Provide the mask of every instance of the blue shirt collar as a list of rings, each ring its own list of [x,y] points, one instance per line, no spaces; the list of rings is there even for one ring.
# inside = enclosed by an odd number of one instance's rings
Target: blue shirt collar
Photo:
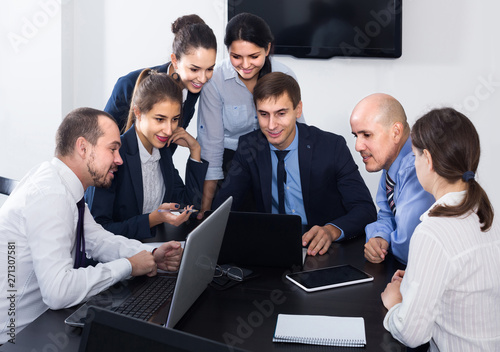
[[[295,131],[296,133],[293,141],[292,142],[285,150],[290,150],[290,151],[298,149],[298,143],[299,131],[297,126],[295,123]],[[270,142],[269,144],[271,151],[279,150],[275,147],[274,147]]]
[[[411,138],[409,135],[407,140],[400,151],[395,161],[393,162],[388,171],[389,176],[394,180],[396,179],[396,175],[398,171],[400,168],[401,163],[403,159],[408,153],[412,152],[411,146],[412,146]]]
[[[220,65],[223,74],[224,80],[227,80],[235,78],[239,75],[238,74],[232,65],[230,59],[228,58],[224,60],[224,62]]]

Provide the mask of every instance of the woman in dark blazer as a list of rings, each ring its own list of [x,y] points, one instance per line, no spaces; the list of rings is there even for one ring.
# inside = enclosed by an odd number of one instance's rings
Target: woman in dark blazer
[[[177,216],[169,211],[180,209],[180,204],[188,205],[187,210],[192,209],[192,205],[199,207],[201,200],[202,189],[208,163],[201,159],[201,148],[197,141],[180,126],[181,121],[182,89],[179,83],[166,74],[145,69],[138,78],[127,123],[127,132],[122,135],[120,152],[123,162],[116,173],[111,188],[90,188],[86,193],[87,203],[96,221],[109,231],[129,238],[142,239],[155,236],[155,226],[165,222],[176,226],[186,221],[190,214],[189,210]],[[190,148],[190,158],[187,163],[185,186],[173,164],[171,150],[167,147],[173,143]]]
[[[187,91],[182,107],[183,111],[183,122],[181,126],[186,129],[195,112],[195,106],[202,88],[207,81],[212,77],[216,59],[216,51],[217,47],[216,38],[211,28],[197,15],[187,15],[178,18],[172,25],[172,31],[175,37],[172,46],[171,60],[165,64],[156,66],[150,69],[172,75],[175,71],[179,76],[183,86]],[[114,87],[111,95],[104,109],[115,118],[122,134],[125,130],[134,87],[139,76],[143,69],[139,69],[119,78]]]

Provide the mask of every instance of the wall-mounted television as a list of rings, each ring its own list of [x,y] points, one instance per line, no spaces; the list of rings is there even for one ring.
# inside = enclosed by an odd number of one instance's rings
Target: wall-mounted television
[[[291,55],[300,58],[330,58],[335,56],[348,57],[375,57],[398,58],[402,53],[402,0],[228,0],[228,20],[238,13],[247,12],[252,13],[261,17],[268,23],[275,37],[274,54]]]

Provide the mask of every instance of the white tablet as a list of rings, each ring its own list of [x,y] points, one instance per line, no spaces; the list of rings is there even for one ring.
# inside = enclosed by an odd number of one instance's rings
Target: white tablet
[[[291,281],[306,291],[311,292],[332,288],[350,285],[366,282],[373,281],[373,277],[370,275],[350,265],[342,265],[338,266],[330,267],[308,271],[299,272],[286,275],[287,279]]]

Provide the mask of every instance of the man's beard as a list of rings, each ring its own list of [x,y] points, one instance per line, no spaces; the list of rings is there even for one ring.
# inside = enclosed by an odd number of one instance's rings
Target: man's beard
[[[89,157],[89,160],[87,164],[88,171],[91,176],[93,181],[93,185],[96,187],[103,188],[108,188],[110,187],[112,183],[112,179],[107,177],[109,172],[105,171],[107,172],[103,175],[98,172],[94,167],[95,163],[95,153],[92,151]]]

